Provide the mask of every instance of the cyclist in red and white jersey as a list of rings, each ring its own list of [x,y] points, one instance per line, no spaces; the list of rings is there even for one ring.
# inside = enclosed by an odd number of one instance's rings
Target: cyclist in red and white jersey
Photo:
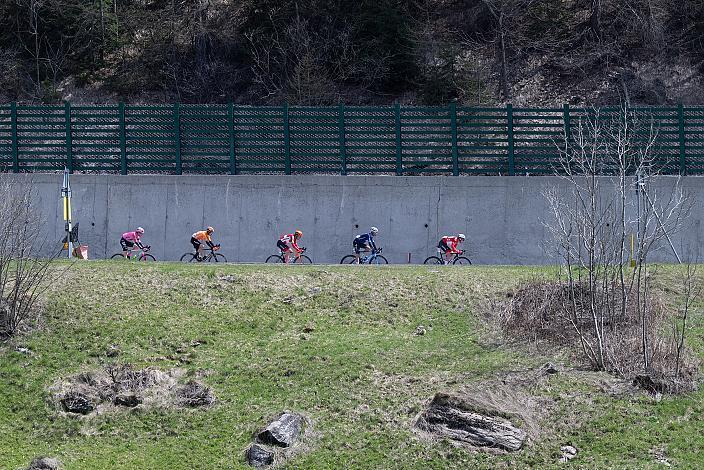
[[[462,253],[462,250],[458,250],[458,245],[463,242],[466,238],[464,234],[460,233],[456,236],[443,236],[439,242],[438,247],[443,253],[445,257],[445,265],[449,262],[453,255]]]
[[[277,241],[277,246],[281,251],[284,255],[284,262],[288,263],[292,252],[295,251],[297,257],[300,255],[304,249],[298,246],[297,242],[303,235],[302,230],[296,230],[295,232],[290,234],[284,235]]]

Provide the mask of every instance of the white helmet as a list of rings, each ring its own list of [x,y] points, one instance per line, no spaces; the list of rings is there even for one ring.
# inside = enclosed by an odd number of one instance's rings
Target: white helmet
[[[144,229],[141,227],[137,227],[136,232],[140,233],[144,233]]]
[[[464,234],[459,232],[458,237],[461,240],[465,240],[466,238]]]
[[[377,234],[379,230],[378,229],[377,227],[373,226],[372,226],[370,230],[370,233],[373,234]]]

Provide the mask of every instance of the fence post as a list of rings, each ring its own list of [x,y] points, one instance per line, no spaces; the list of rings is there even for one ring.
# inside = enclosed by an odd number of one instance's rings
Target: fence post
[[[71,109],[70,102],[66,101],[64,102],[65,118],[65,122],[66,154],[67,166],[69,173],[73,173],[73,163],[72,146],[71,123]]]
[[[511,176],[515,175],[514,149],[513,120],[513,109],[512,104],[507,104],[506,108],[507,114],[507,126],[508,148],[508,165],[509,175]]]
[[[122,175],[127,175],[127,165],[126,142],[126,135],[125,112],[125,104],[121,101],[118,106],[119,118],[119,129],[120,151],[120,171]]]
[[[396,160],[396,175],[401,176],[403,173],[402,150],[401,133],[401,121],[400,104],[397,102],[395,105],[395,126]]]
[[[177,175],[182,175],[181,145],[180,120],[180,103],[174,103],[173,107],[174,129],[175,160],[175,171]]]
[[[346,149],[345,126],[344,103],[339,103],[339,141],[341,164],[341,175],[346,175],[347,173]]]
[[[570,146],[571,134],[571,130],[570,111],[569,104],[565,103],[563,106],[563,119],[565,139],[565,158],[569,159]]]
[[[229,147],[230,171],[231,176],[237,174],[236,162],[235,157],[235,144],[234,121],[234,107],[233,103],[228,103],[227,114],[228,127]]]
[[[290,176],[291,172],[290,145],[289,113],[289,106],[287,102],[283,106],[284,147],[285,169],[285,174]]]
[[[452,172],[453,176],[458,176],[459,174],[458,152],[457,143],[457,122],[456,103],[454,100],[450,105],[451,133],[452,157]]]
[[[682,104],[679,104],[678,109],[678,116],[679,138],[679,169],[680,175],[686,175],[686,160],[685,121],[684,108]]]
[[[11,106],[11,130],[12,150],[13,172],[18,174],[19,170],[18,140],[17,119],[17,103],[12,101]]]

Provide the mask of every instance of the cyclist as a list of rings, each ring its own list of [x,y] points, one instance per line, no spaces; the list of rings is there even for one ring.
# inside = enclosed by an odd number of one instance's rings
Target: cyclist
[[[356,260],[356,264],[359,264],[360,260],[360,253],[362,252],[367,253],[371,251],[378,251],[374,241],[374,236],[378,235],[378,228],[373,225],[368,233],[358,235],[354,238],[353,243],[354,252]]]
[[[134,249],[135,245],[140,249],[144,249],[144,246],[141,242],[141,237],[144,233],[144,229],[141,227],[137,227],[135,231],[126,232],[121,235],[120,244],[122,248],[122,255],[125,257],[129,257]]]
[[[297,230],[291,234],[283,235],[277,242],[277,246],[281,251],[284,255],[284,262],[287,263],[289,262],[292,251],[295,251],[296,257],[300,255],[304,249],[298,246],[297,242],[303,235],[302,230]]]
[[[198,231],[192,234],[191,243],[195,249],[197,258],[201,262],[203,258],[202,255],[202,251],[204,248],[204,243],[212,249],[215,246],[212,241],[212,234],[214,231],[213,227],[209,226],[204,230]]]
[[[443,236],[440,240],[438,244],[438,249],[442,251],[445,257],[445,264],[448,264],[453,255],[460,254],[464,251],[458,249],[458,244],[464,242],[466,238],[464,234],[460,233],[456,236]]]

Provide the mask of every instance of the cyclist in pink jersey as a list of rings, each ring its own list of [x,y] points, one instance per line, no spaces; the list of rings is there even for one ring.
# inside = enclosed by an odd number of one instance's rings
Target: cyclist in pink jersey
[[[122,251],[123,256],[128,257],[132,250],[134,250],[135,244],[139,249],[143,249],[144,247],[141,242],[141,237],[145,230],[141,227],[137,227],[136,231],[132,231],[123,233],[120,242],[123,252]]]

